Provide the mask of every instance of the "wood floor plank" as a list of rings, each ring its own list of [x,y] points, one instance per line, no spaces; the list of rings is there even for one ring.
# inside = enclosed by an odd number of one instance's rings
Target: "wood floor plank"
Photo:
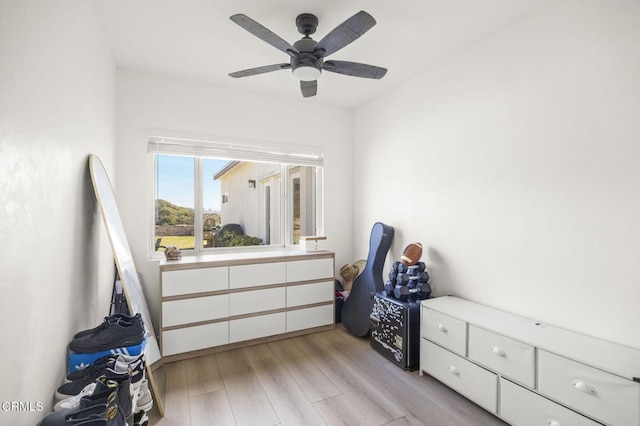
[[[317,402],[335,396],[340,395],[340,391],[335,385],[320,369],[314,368],[308,368],[314,364],[310,358],[297,346],[293,340],[289,339],[270,343],[269,346],[280,360],[299,386],[302,391],[311,402]]]
[[[369,338],[363,338],[351,335],[345,330],[342,332],[335,332],[336,340],[332,345],[336,352],[353,360],[357,360],[359,364],[365,363],[375,369],[384,365],[392,365],[391,361],[390,361],[380,354],[371,348]]]
[[[200,394],[190,398],[191,416],[191,426],[232,426],[236,424],[230,404],[225,389],[209,393]]]
[[[164,406],[165,416],[159,418],[155,424],[161,426],[174,426],[179,425],[186,426],[190,426],[190,410],[185,362],[180,361],[178,362],[168,363],[163,366],[166,376],[166,388]]]
[[[326,425],[322,417],[311,403],[306,397],[280,360],[276,358],[263,358],[252,363],[257,376],[266,392],[266,393],[280,420],[283,425],[299,426],[308,425]]]
[[[187,380],[189,397],[193,397],[202,394],[210,393],[224,389],[224,385],[215,354],[212,354],[190,359],[184,361],[186,366]]]
[[[353,361],[344,359],[330,346],[319,343],[315,335],[309,335],[294,339],[295,343],[309,356],[317,367],[323,371],[338,388],[344,396],[363,413],[372,424],[376,425],[383,424],[401,417],[405,415],[401,408],[390,403],[381,390],[376,388],[368,381],[368,377],[357,371],[350,365]]]
[[[453,417],[456,422],[450,424],[476,426],[485,426],[489,425],[504,426],[506,423],[481,407],[467,399],[429,375],[420,376],[418,372],[408,373],[400,370],[391,364],[382,368],[391,371],[396,380],[392,381],[400,384],[406,391],[414,395],[414,399],[421,402],[428,401],[433,402],[440,412],[434,416],[440,417],[444,417],[445,413]]]
[[[345,398],[341,395],[340,395],[314,403],[315,407],[322,416],[328,425],[337,426],[369,426],[370,423],[363,413],[358,410],[351,402],[349,399]]]
[[[267,358],[271,358],[277,356],[273,352],[270,347],[267,343],[262,343],[264,344],[260,344],[243,348],[245,355],[250,362],[259,360]]]
[[[241,426],[248,425],[252,426],[265,425],[271,426],[281,423],[273,408],[245,354],[242,349],[239,349],[216,354],[225,387],[234,416],[237,425]]]
[[[501,420],[428,375],[419,376],[418,372],[406,372],[370,348],[368,340],[351,335],[339,324],[335,330],[327,331],[181,361],[165,364],[166,384],[165,417],[160,418],[156,408],[149,413],[150,425],[173,426],[224,425],[296,425],[305,424],[402,426],[407,425],[462,426],[505,426]]]

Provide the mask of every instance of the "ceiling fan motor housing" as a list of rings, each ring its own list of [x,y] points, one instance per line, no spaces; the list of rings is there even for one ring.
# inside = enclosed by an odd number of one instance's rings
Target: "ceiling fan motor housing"
[[[294,47],[300,52],[296,57],[292,57],[290,62],[292,67],[292,71],[296,77],[304,81],[312,81],[317,79],[321,73],[323,62],[322,58],[318,58],[313,52],[317,42],[309,37],[305,37],[294,43]],[[297,70],[300,68],[308,68],[304,70]],[[308,69],[311,68],[316,70],[315,72]]]

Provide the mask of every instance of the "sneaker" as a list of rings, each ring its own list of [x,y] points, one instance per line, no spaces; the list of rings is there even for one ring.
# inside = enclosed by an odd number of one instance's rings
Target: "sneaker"
[[[82,426],[111,426],[108,420],[106,419],[95,418],[93,419],[82,419],[77,421],[66,423],[67,425]]]
[[[135,395],[138,389],[132,389],[131,379],[128,373],[121,374],[117,373],[110,369],[107,369],[104,376],[97,379],[100,383],[107,384],[113,382],[117,383],[118,397],[117,401],[124,418],[132,417],[133,411],[133,403],[132,396]]]
[[[99,376],[104,368],[104,364],[111,359],[114,359],[118,362],[122,364],[132,364],[136,362],[141,359],[144,355],[131,355],[119,354],[117,355],[109,355],[99,359],[94,362],[94,364],[82,370],[75,371],[67,375],[66,382],[71,382],[79,379],[88,374],[92,374],[92,369],[93,371],[97,370],[100,372]]]
[[[102,323],[96,327],[87,330],[81,331],[75,334],[74,339],[78,338],[95,333],[100,331],[106,327],[108,323],[117,322],[120,320],[129,321],[134,318],[124,314],[115,314],[110,316],[105,317]]]
[[[78,395],[87,385],[93,382],[104,373],[105,370],[114,368],[116,363],[115,359],[110,359],[101,368],[93,370],[89,373],[72,382],[66,383],[60,386],[55,393],[55,397],[60,400]]]
[[[66,424],[65,419],[70,416],[78,412],[89,413],[93,413],[93,411],[86,411],[95,406],[104,407],[109,404],[114,404],[118,396],[118,384],[114,382],[110,384],[111,389],[100,393],[95,392],[92,395],[81,398],[80,403],[78,406],[72,409],[61,409],[48,414],[40,421],[39,426],[60,426]],[[96,389],[101,388],[102,384],[96,383]]]
[[[112,403],[110,404],[102,404],[87,408],[66,416],[64,426],[92,426],[96,425],[103,426],[126,426],[126,422],[116,403]]]
[[[78,395],[72,396],[59,401],[53,407],[54,411],[73,409],[79,406],[80,402],[80,399],[86,396],[90,396],[93,393],[96,386],[96,382],[90,383],[83,388]]]
[[[91,365],[83,369],[79,370],[73,372],[68,374],[66,378],[66,382],[72,382],[80,379],[86,376],[94,374],[97,371],[101,372],[104,368],[104,366],[107,362],[115,357],[115,355],[108,355],[97,360]]]
[[[139,388],[145,378],[145,364],[144,360],[141,355],[136,362],[131,363],[121,362],[116,359],[114,370],[119,373],[124,373],[128,371],[131,379],[132,388],[136,390]]]
[[[122,321],[106,323],[104,327],[93,333],[74,339],[69,345],[70,350],[76,353],[94,353],[122,347],[137,345],[141,344],[144,339],[145,333],[144,325],[140,314],[136,314],[130,322]]]
[[[133,426],[148,426],[148,423],[149,419],[146,413],[146,411],[142,410],[144,411],[140,411],[134,415]]]
[[[148,382],[145,378],[142,382],[137,392],[137,400],[135,406],[136,411],[141,410],[148,412],[152,409],[153,405],[153,399],[150,391],[148,386]]]

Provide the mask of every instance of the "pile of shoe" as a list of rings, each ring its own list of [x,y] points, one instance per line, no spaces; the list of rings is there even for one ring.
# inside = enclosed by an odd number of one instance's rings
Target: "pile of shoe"
[[[121,354],[138,355],[142,353],[146,344],[145,333],[145,328],[140,314],[129,316],[125,314],[115,314],[105,318],[102,324],[94,328],[77,333],[69,345],[68,371],[71,372],[85,368],[99,359],[109,355]]]
[[[122,314],[118,314],[106,318],[102,324],[95,328],[77,333],[70,345],[70,354],[108,354],[97,359],[91,361],[89,365],[82,363],[83,369],[78,369],[70,366],[66,381],[57,390],[55,396],[59,400],[54,407],[54,412],[47,415],[38,425],[43,426],[71,425],[94,426],[146,426],[148,422],[147,412],[153,407],[153,401],[146,376],[144,356],[143,352],[133,355],[121,353],[123,348],[142,346],[145,338],[144,326],[139,314],[132,317]],[[119,349],[120,353],[111,353],[114,347]]]

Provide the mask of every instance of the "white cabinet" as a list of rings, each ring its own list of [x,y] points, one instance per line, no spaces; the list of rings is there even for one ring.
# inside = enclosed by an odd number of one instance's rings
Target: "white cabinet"
[[[608,373],[581,363],[573,361],[540,349],[539,354],[539,392],[555,400],[560,401],[593,418],[608,424],[617,425],[640,425],[640,384]]]
[[[168,271],[162,274],[162,296],[166,297],[180,295],[209,292],[228,289],[228,268],[224,267],[216,267],[212,268],[190,269],[178,271]]]
[[[595,426],[599,424],[567,408],[537,394],[523,387],[513,383],[501,377],[500,380],[500,397],[501,417],[506,421],[514,425],[521,426]]]
[[[285,287],[263,289],[229,294],[229,312],[231,316],[248,314],[285,308]]]
[[[462,356],[466,356],[467,332],[467,326],[465,322],[440,312],[433,310],[422,310],[422,317],[421,331],[422,337],[430,340]]]
[[[491,372],[474,364],[466,359],[455,354],[423,338],[420,349],[421,365],[424,365],[424,371],[462,394],[487,410],[495,414],[497,409],[497,390],[498,376]]]
[[[229,266],[229,288],[233,289],[242,288],[262,286],[273,284],[277,284],[285,282],[286,278],[286,263],[282,262],[276,262],[272,263],[267,263]]]
[[[214,346],[224,345],[229,343],[229,337],[228,322],[218,322],[203,325],[167,330],[163,330],[162,335],[162,353],[164,357],[186,352],[199,350]]]
[[[287,306],[291,307],[331,301],[334,297],[335,286],[333,280],[327,281],[309,284],[288,286],[286,297]]]
[[[165,362],[247,345],[262,341],[334,328],[334,254],[330,252],[317,252],[311,253],[286,251],[277,253],[271,252],[202,256],[172,261],[163,260],[160,264],[162,301],[161,306],[161,350]]]
[[[332,305],[323,305],[309,308],[292,310],[287,311],[286,316],[286,331],[291,332],[321,326],[334,321],[334,311]]]
[[[264,315],[233,320],[229,321],[229,329],[230,343],[245,341],[253,339],[285,333],[285,312],[273,314]]]
[[[420,373],[426,372],[513,425],[522,426],[536,425],[553,426],[573,425],[578,426],[598,424],[640,426],[640,350],[601,340],[517,316],[455,297],[448,296],[423,301],[421,313],[421,342]]]
[[[162,321],[163,327],[167,327],[200,322],[229,317],[229,295],[219,295],[175,300],[164,302],[162,306]]]
[[[514,380],[532,388],[535,386],[535,347],[504,336],[478,327],[471,324],[469,326],[469,342],[468,357],[472,360]]]

